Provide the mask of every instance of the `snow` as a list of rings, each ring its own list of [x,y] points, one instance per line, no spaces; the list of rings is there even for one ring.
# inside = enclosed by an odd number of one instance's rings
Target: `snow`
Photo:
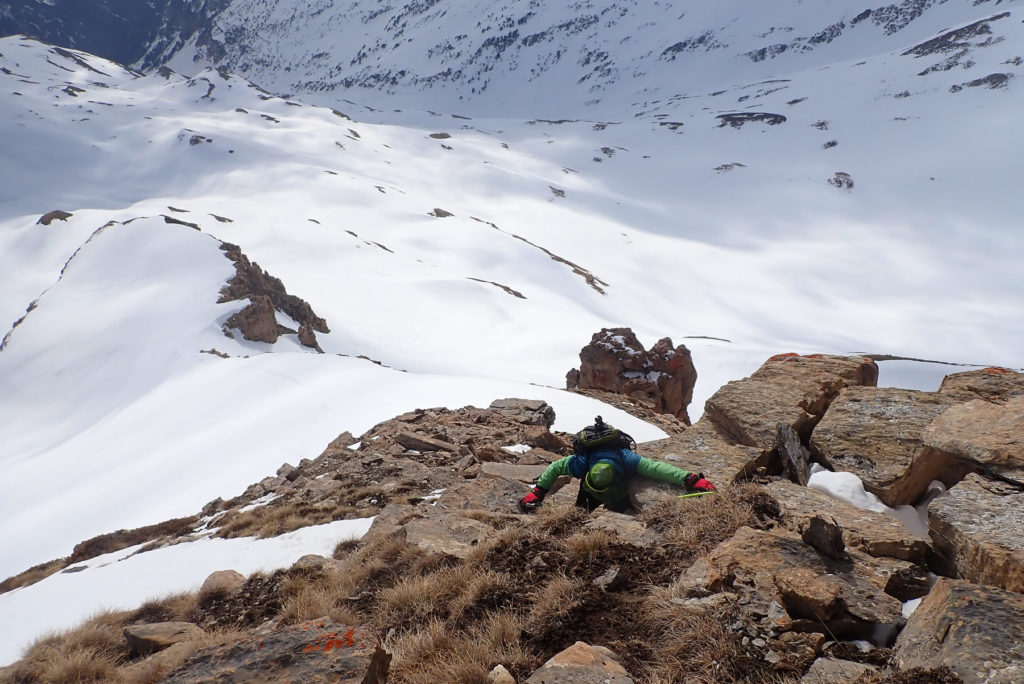
[[[288,567],[303,555],[312,554],[330,557],[339,542],[360,537],[368,530],[374,518],[364,518],[311,526],[270,539],[246,538],[226,539],[208,538],[140,553],[138,545],[75,565],[84,571],[58,573],[39,583],[0,595],[0,632],[8,636],[0,643],[0,662],[8,663],[18,658],[21,651],[35,639],[49,632],[68,629],[102,610],[132,610],[148,600],[181,592],[196,591],[213,571],[233,569],[245,575]]]
[[[1000,89],[950,87],[994,71],[1015,71],[1007,46],[1021,43],[1022,24],[1012,2],[1013,20],[992,25],[1001,40],[973,50],[969,66],[917,76],[928,64],[901,51],[947,26],[963,25],[969,11],[946,2],[891,39],[873,27],[804,56],[799,50],[756,65],[740,55],[776,12],[751,12],[745,2],[696,5],[685,26],[667,20],[677,3],[660,3],[587,40],[612,40],[622,29],[624,65],[603,103],[583,108],[566,87],[574,60],[552,64],[534,90],[495,84],[480,99],[447,102],[442,116],[407,108],[377,112],[325,91],[307,99],[268,98],[240,78],[202,70],[195,77],[137,76],[105,61],[75,52],[103,74],[87,70],[35,40],[0,37],[0,579],[67,554],[87,537],[193,514],[217,496],[227,499],[274,472],[283,463],[316,457],[341,432],[359,435],[377,423],[415,408],[483,406],[505,397],[544,399],[556,409],[555,429],[571,433],[600,415],[643,442],[665,433],[609,405],[560,389],[595,331],[630,326],[645,347],[667,336],[688,346],[699,375],[689,413],[697,421],[705,402],[722,385],[750,374],[777,352],[883,354],[953,363],[879,362],[881,385],[934,391],[947,373],[990,365],[1021,367],[1024,233],[1018,229],[1019,112],[1024,105],[1021,77]],[[330,323],[318,355],[286,335],[274,345],[226,336],[221,326],[244,302],[218,303],[220,289],[235,270],[223,255],[221,241],[237,245]],[[148,584],[143,571],[156,554],[220,548],[216,539],[59,576],[0,597],[0,624],[28,615],[39,630],[68,624],[92,609],[57,589],[120,571],[121,579],[77,588],[99,603],[170,591],[177,579]],[[675,43],[691,27],[719,21],[729,48],[707,55],[706,70],[658,59],[650,46]],[[272,43],[284,62],[302,57],[319,42],[358,46],[389,14],[341,39],[337,23],[352,3],[335,3],[316,34]],[[873,510],[882,505],[842,473],[815,473],[814,486]],[[720,113],[753,109],[786,115],[781,125],[718,127]],[[829,14],[819,7],[799,10],[794,35],[808,35]],[[559,25],[565,8],[548,4],[529,20],[530,31]],[[447,20],[453,28],[504,7],[477,2]],[[217,30],[230,29],[231,20],[273,25],[264,13],[250,16],[241,1]],[[525,119],[522,107],[572,113],[565,124]],[[409,105],[425,104],[445,89],[408,91]],[[842,170],[856,181],[847,193],[827,184]],[[40,215],[59,208],[73,215],[43,226]],[[192,76],[191,54],[180,53],[174,67]],[[568,261],[601,280],[602,295]],[[464,103],[479,119],[451,118]],[[329,107],[349,109],[359,122],[338,117]],[[896,509],[909,526],[921,511]]]

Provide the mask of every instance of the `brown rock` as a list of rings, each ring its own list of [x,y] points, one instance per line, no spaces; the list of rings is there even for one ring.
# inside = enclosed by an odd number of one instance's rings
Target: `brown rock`
[[[802,541],[827,556],[837,559],[842,559],[845,554],[845,544],[841,527],[833,522],[829,522],[817,515],[811,518],[801,533]]]
[[[395,441],[408,449],[419,451],[434,451],[455,452],[459,449],[456,445],[424,435],[410,432],[402,432],[395,436]]]
[[[487,524],[461,515],[441,514],[432,511],[430,518],[418,518],[407,522],[404,526],[407,542],[428,552],[462,558],[468,557],[476,547],[494,535],[495,529]]]
[[[768,607],[774,600],[783,605],[793,621],[799,621],[801,631],[821,631],[839,638],[872,638],[881,630],[898,628],[903,622],[901,601],[884,592],[890,582],[902,572],[913,572],[916,567],[901,561],[877,559],[852,550],[844,560],[830,559],[804,543],[793,533],[779,530],[759,531],[744,527],[732,538],[720,544],[708,556],[694,564],[680,579],[680,589],[690,593],[749,590],[757,604]]]
[[[766,454],[776,451],[778,423],[792,428],[805,441],[832,401],[844,387],[859,385],[874,385],[877,380],[877,367],[872,360],[861,357],[779,355],[770,359],[748,378],[727,383],[705,403],[705,417],[713,422],[735,443],[755,447]]]
[[[830,658],[820,658],[813,663],[811,667],[800,681],[800,684],[854,684],[863,675],[877,671],[875,667],[850,661],[839,660]]]
[[[965,581],[941,578],[911,616],[896,643],[893,654],[895,662],[903,669],[948,666],[968,684],[1011,684],[1024,681],[1024,596],[1004,590],[976,585]]]
[[[614,655],[606,648],[591,646],[582,642],[577,643],[557,654],[549,660],[526,680],[526,684],[632,684],[633,680],[622,666],[614,659]]]
[[[799,532],[806,528],[812,518],[817,515],[836,521],[843,530],[844,541],[850,547],[876,557],[887,557],[923,564],[929,549],[929,539],[915,534],[894,518],[886,514],[865,510],[831,497],[821,492],[797,485],[789,481],[779,480],[767,485],[768,491],[780,505],[783,515],[783,523],[788,529]]]
[[[248,305],[227,320],[225,327],[239,329],[246,340],[274,343],[281,334],[286,334],[296,332],[277,323],[274,306],[270,298],[264,295],[258,295],[251,298]]]
[[[657,545],[661,540],[661,536],[634,516],[617,513],[601,508],[584,524],[585,529],[591,530],[596,529],[607,531],[614,535],[620,542],[642,548],[649,548]]]
[[[977,583],[990,585],[1017,592],[1024,592],[1024,490],[972,474],[933,502],[929,510],[929,519],[936,550],[948,559],[962,577]]]
[[[938,455],[954,458],[987,467],[1000,474],[1024,481],[1024,395],[1008,399],[1004,405],[995,404],[982,400],[974,400],[951,408],[935,419],[924,433],[924,441],[927,447]]]
[[[189,622],[164,622],[139,625],[129,625],[122,630],[127,641],[129,650],[133,657],[148,655],[167,648],[177,643],[195,640],[207,633],[197,625]]]
[[[239,572],[234,570],[222,570],[211,573],[206,579],[202,585],[198,593],[198,602],[201,604],[207,599],[213,596],[227,596],[236,593],[242,586],[247,578]]]
[[[487,684],[516,684],[515,678],[512,675],[503,665],[499,664],[494,667],[488,674],[487,679]]]
[[[37,222],[37,224],[48,226],[55,220],[65,221],[69,218],[73,216],[73,214],[62,210],[53,210],[41,216]]]
[[[660,340],[646,352],[630,328],[605,328],[593,335],[590,343],[580,351],[581,365],[578,374],[571,371],[567,376],[567,389],[603,390],[629,396],[650,406],[659,412],[672,415],[690,424],[687,408],[691,400],[697,374],[689,351],[684,345],[674,347],[669,337]]]
[[[466,480],[455,483],[442,494],[437,503],[437,508],[454,511],[467,510],[481,510],[493,513],[507,513],[518,514],[517,501],[529,491],[529,487],[522,483],[502,478],[479,478],[474,480]]]
[[[689,471],[704,473],[707,478],[718,486],[732,484],[745,479],[760,467],[767,465],[768,461],[762,451],[752,447],[737,445],[729,441],[729,437],[712,422],[705,417],[680,435],[645,443],[637,449],[643,456],[664,461]]]
[[[958,402],[952,395],[891,388],[852,387],[842,390],[810,437],[810,449],[833,470],[851,472],[859,476],[867,490],[877,495],[889,506],[912,504],[923,495],[933,480],[947,478],[954,482],[963,475],[959,468],[945,476],[946,471],[936,459],[920,455],[924,447],[923,434],[935,418]]]
[[[385,684],[390,667],[391,655],[382,648],[373,632],[365,628],[342,625],[326,620],[317,620],[271,631],[266,634],[215,647],[198,650],[181,666],[161,681],[167,684],[222,681],[245,682],[249,684],[276,684],[282,682],[301,682],[315,684]]]
[[[1004,404],[1011,398],[1024,395],[1024,373],[1002,368],[991,367],[984,369],[952,374],[945,377],[938,391],[942,393],[951,395],[964,402],[979,398],[994,403]]]

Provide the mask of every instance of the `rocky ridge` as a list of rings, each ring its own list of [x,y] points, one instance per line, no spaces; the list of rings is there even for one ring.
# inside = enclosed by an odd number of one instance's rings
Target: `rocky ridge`
[[[283,607],[299,582],[343,574],[386,547],[416,556],[422,573],[437,578],[465,567],[519,578],[469,598],[451,629],[468,629],[483,615],[533,605],[511,640],[533,656],[496,655],[486,668],[492,681],[649,681],[661,658],[659,637],[635,621],[697,622],[731,647],[728,656],[689,676],[713,677],[706,681],[762,681],[766,675],[809,682],[900,681],[898,672],[927,672],[928,681],[1015,682],[1024,661],[1019,651],[1024,564],[1017,472],[1024,464],[1019,435],[1024,434],[1024,374],[993,368],[951,375],[934,394],[875,387],[875,362],[861,357],[778,355],[750,377],[727,385],[706,402],[705,417],[687,429],[678,420],[667,438],[639,445],[641,454],[703,472],[723,489],[717,496],[682,501],[663,483],[638,481],[632,492],[638,515],[575,512],[573,486],[555,487],[538,516],[521,515],[514,503],[550,462],[568,451],[568,435],[550,432],[554,414],[544,402],[516,399],[495,401],[489,408],[418,409],[380,424],[358,437],[341,434],[318,457],[283,467],[233,500],[210,502],[185,537],[154,539],[152,546],[185,541],[191,535],[269,535],[345,517],[377,516],[365,539],[339,548],[333,559],[309,557],[270,577],[223,575],[202,591],[191,622],[198,630],[241,629],[242,641],[204,648],[173,646],[151,656],[133,640],[131,667],[161,656],[167,681],[188,681],[248,672],[253,681],[341,676],[341,681],[413,681],[402,637],[424,627],[413,617],[374,622],[373,606],[393,600],[396,579],[365,580],[335,613],[297,619]],[[886,514],[859,509],[783,477],[782,426],[789,429],[815,458],[856,473],[885,501],[915,503],[908,474],[920,469],[950,488],[929,506],[930,534],[921,537]],[[566,603],[565,614],[541,619],[527,593],[569,582],[547,601]],[[140,630],[134,623],[131,639],[148,630],[195,640],[194,630],[177,624]],[[601,552],[574,559],[563,550],[585,539]],[[132,622],[158,626],[169,613],[137,611]],[[637,612],[641,586],[656,593],[658,608]],[[746,512],[734,528],[713,532],[727,513],[741,508]],[[654,418],[658,404],[622,399],[638,414]],[[679,529],[706,535],[708,547],[686,546]],[[843,644],[849,639],[872,644],[865,653]],[[923,599],[908,619],[906,602]],[[577,591],[601,601],[574,600]]]

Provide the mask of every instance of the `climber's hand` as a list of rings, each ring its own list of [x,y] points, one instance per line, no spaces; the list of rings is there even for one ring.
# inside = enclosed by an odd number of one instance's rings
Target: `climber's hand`
[[[717,487],[705,478],[703,473],[690,473],[685,479],[685,485],[687,489],[692,492],[702,492],[717,491]]]
[[[538,507],[545,497],[547,490],[536,484],[530,492],[518,501],[518,507],[524,512],[530,512]]]

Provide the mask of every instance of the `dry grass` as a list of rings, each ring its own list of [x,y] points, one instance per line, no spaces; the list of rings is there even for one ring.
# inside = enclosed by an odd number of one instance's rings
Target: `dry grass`
[[[8,578],[0,583],[0,594],[19,588],[32,585],[61,570],[68,566],[70,562],[68,558],[62,558],[37,565],[23,572]]]
[[[198,606],[199,600],[197,592],[181,592],[154,599],[148,600],[132,613],[128,621],[130,623],[149,623],[175,621],[186,622],[196,622],[198,618]]]
[[[128,655],[126,641],[121,631],[131,613],[107,611],[96,615],[74,629],[43,636],[35,641],[27,650],[24,657],[11,668],[12,682],[42,682],[58,684],[66,682],[116,681],[118,667],[126,662]]]
[[[306,504],[294,504],[268,505],[258,507],[242,512],[228,513],[222,520],[215,536],[227,539],[254,536],[261,538],[270,538],[309,526],[322,524],[353,517],[357,509],[346,504],[330,503]]]

